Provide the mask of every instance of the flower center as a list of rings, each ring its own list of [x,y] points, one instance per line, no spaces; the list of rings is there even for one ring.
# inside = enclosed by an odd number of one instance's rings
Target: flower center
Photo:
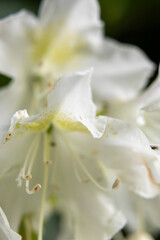
[[[78,36],[68,29],[63,31],[60,29],[65,29],[64,25],[57,27],[51,25],[44,29],[39,29],[34,33],[31,34],[31,41],[32,45],[30,54],[32,59],[35,66],[35,72],[43,77],[54,74],[54,77],[57,78],[61,75],[65,73],[69,66],[69,64],[75,67],[79,65],[80,58],[79,53],[85,46],[84,42]]]

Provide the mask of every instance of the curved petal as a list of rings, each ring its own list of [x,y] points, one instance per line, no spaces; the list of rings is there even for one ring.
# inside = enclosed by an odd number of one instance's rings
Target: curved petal
[[[26,84],[28,83],[19,82],[19,79],[15,79],[17,80],[13,80],[9,85],[5,87],[0,89],[0,113],[1,117],[0,118],[0,141],[1,143],[6,134],[10,124],[10,120],[12,116],[19,108],[24,107],[29,107],[32,99],[28,86]]]
[[[142,129],[145,133],[149,139],[152,144],[159,144],[160,142],[159,132],[160,128],[160,123],[159,125],[160,119],[160,69],[157,78],[153,83],[144,93],[141,97],[140,100],[140,104],[138,121],[137,122]]]
[[[0,72],[10,75],[13,79],[11,83],[7,86],[0,89],[0,112],[1,116],[0,121],[0,129],[1,135],[0,139],[2,139],[6,132],[6,128],[8,128],[10,119],[14,112],[18,110],[19,108],[28,107],[29,103],[28,98],[26,103],[27,94],[29,96],[28,86],[28,82],[26,81],[28,74],[26,72],[29,65],[28,48],[30,44],[29,36],[31,29],[32,31],[36,24],[36,19],[30,12],[22,11],[18,13],[10,16],[0,21]]]
[[[95,66],[95,71],[93,77],[92,85],[94,94],[96,98],[102,102],[106,101],[115,100],[125,101],[126,100],[131,99],[136,96],[143,87],[147,84],[148,78],[152,73],[154,69],[154,65],[147,57],[142,50],[135,46],[120,43],[112,39],[106,38],[101,46],[101,49],[93,54],[92,57],[88,55],[88,62],[84,62],[84,66]]]
[[[97,188],[90,183],[80,182],[79,181],[74,171],[74,166],[72,160],[75,161],[73,157],[73,152],[69,148],[61,135],[54,133],[56,140],[56,148],[54,148],[54,158],[55,160],[53,169],[55,170],[52,175],[53,186],[57,196],[60,202],[61,207],[65,209],[66,214],[70,214],[73,224],[70,228],[70,235],[67,237],[65,234],[65,239],[70,239],[74,237],[78,239],[91,239],[95,240],[102,239],[109,239],[118,231],[124,226],[126,222],[124,216],[120,212],[115,209],[114,204],[110,195],[108,194],[104,194]],[[72,139],[68,138],[67,141],[72,144],[70,141]],[[63,151],[59,150],[63,148]],[[64,136],[67,138],[67,135]]]
[[[0,230],[2,230],[2,231],[5,235],[8,240],[20,240],[22,239],[20,235],[15,232],[11,229],[7,219],[4,213],[0,207]],[[0,231],[0,235],[1,237],[1,233]]]
[[[70,0],[66,2],[65,0],[54,0],[56,1],[48,0],[44,0],[41,5],[39,13],[40,17],[40,21],[45,25],[54,25],[64,23],[67,27],[67,28],[71,29],[79,34],[83,34],[83,37],[88,39],[95,44],[99,43],[101,40],[102,31],[101,30],[103,25],[99,18],[100,14],[99,6],[97,1],[95,0],[79,0],[73,1],[75,0]]]
[[[102,136],[104,132],[106,123],[106,117],[100,116],[96,118],[96,108],[92,101],[91,96],[90,82],[91,78],[92,70],[85,71],[74,74],[64,77],[57,82],[54,88],[51,92],[48,97],[48,108],[43,112],[39,114],[29,117],[26,110],[21,110],[16,112],[13,116],[11,120],[11,125],[7,134],[4,142],[6,142],[18,134],[20,135],[29,133],[30,134],[34,132],[40,132],[46,130],[52,122],[57,126],[69,131],[87,131],[87,129],[91,132],[93,136],[98,138]]]
[[[27,58],[28,54],[28,47],[30,43],[29,36],[30,31],[36,26],[37,22],[36,18],[30,13],[25,11],[22,11],[17,14],[14,14],[0,21],[0,72],[8,74],[13,77],[15,78],[20,75],[21,77],[23,76],[19,74],[22,74],[25,70],[29,61]]]
[[[103,171],[109,176],[111,171],[113,173],[114,179],[118,178],[122,184],[126,185],[128,189],[129,189],[141,196],[146,198],[150,198],[155,196],[159,193],[160,189],[160,185],[154,180],[151,172],[150,165],[157,172],[155,165],[154,166],[155,162],[159,162],[159,157],[157,153],[153,150],[152,150],[148,141],[144,134],[137,128],[133,126],[118,120],[108,118],[108,120],[105,133],[101,139],[96,140],[96,141],[86,134],[79,134],[77,135],[72,133],[67,137],[71,137],[70,141],[84,166],[89,160],[91,164],[86,166],[89,172],[93,172],[90,167],[93,163],[102,166]],[[95,174],[95,178],[97,178]]]
[[[152,84],[142,95],[140,99],[141,105],[141,109],[145,111],[154,112],[159,111],[160,109],[160,67],[159,65],[159,70],[158,75],[156,79]]]
[[[66,76],[59,80],[56,85],[52,92],[50,93],[48,98],[49,108],[53,109],[53,111],[57,112],[55,119],[60,125],[66,127],[69,131],[71,123],[78,122],[82,123],[91,132],[94,137],[101,137],[104,132],[106,122],[106,118],[102,116],[96,119],[96,108],[93,102],[92,103],[90,83],[92,74],[92,69]]]

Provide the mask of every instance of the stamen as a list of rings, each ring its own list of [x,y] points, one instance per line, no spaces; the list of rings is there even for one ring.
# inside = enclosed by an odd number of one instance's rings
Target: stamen
[[[120,179],[118,177],[113,184],[112,187],[112,189],[118,189],[120,184]]]
[[[76,177],[79,182],[83,182],[83,181],[80,176],[78,171],[77,166],[73,158],[70,159],[72,159],[73,169],[74,167],[74,172]]]
[[[17,185],[19,187],[23,186],[22,185],[22,182],[24,169],[22,168],[19,173],[16,179]]]
[[[34,188],[35,193],[36,192],[39,191],[39,190],[41,187],[40,183],[39,185],[38,183]]]
[[[35,185],[31,191],[29,188],[29,183],[31,182],[29,182],[32,178],[32,177],[31,173],[32,169],[36,156],[37,153],[40,140],[39,134],[38,136],[39,138],[37,139],[36,137],[37,142],[35,143],[36,145],[34,146],[34,150],[32,154],[32,159],[31,157],[30,163],[29,165],[27,174],[26,175],[24,171],[23,176],[23,177],[26,181],[26,192],[29,194],[33,194],[39,190],[40,190],[41,186],[40,184]],[[24,168],[25,170],[25,165]]]
[[[26,191],[29,195],[34,194],[34,193],[39,191],[41,189],[41,185],[39,184],[35,185],[32,190],[29,190],[29,182],[27,179],[26,184]]]
[[[74,159],[75,159],[83,171],[86,175],[88,179],[91,179],[89,180],[93,182],[91,183],[93,183],[101,190],[106,192],[110,192],[111,191],[107,189],[99,184],[96,180],[90,173],[82,162],[78,155],[76,154],[75,153],[68,142],[64,136],[65,135],[62,135],[65,143]],[[82,183],[82,180],[81,181]]]
[[[36,144],[39,137],[39,135],[35,137],[29,149],[26,157],[24,163],[23,172],[23,176],[27,175],[25,174],[27,165],[30,158],[32,152],[35,146],[35,144]]]
[[[25,180],[28,180],[32,179],[32,176],[33,175],[29,174],[25,176]]]
[[[144,164],[147,170],[148,174],[149,177],[152,183],[158,186],[160,186],[160,183],[156,181],[156,180],[153,175],[151,170],[145,162],[144,163]]]
[[[24,163],[24,167],[21,170],[16,180],[18,183],[19,188],[22,184],[22,180],[23,178],[26,182],[25,186],[26,191],[28,194],[32,194],[38,191],[41,187],[41,185],[40,184],[36,184],[31,191],[29,188],[29,184],[31,179],[32,179],[32,175],[31,173],[32,169],[36,156],[38,150],[39,142],[40,144],[40,139],[39,135],[37,136],[36,136],[31,145],[28,152]],[[31,159],[28,168],[27,175],[25,172],[30,158],[31,156]],[[32,153],[32,157],[31,155]]]
[[[158,150],[158,146],[154,145],[150,145],[151,149],[156,150]]]
[[[93,176],[92,178],[92,176],[86,168],[82,162],[79,158],[77,158],[78,162],[78,163],[84,172],[93,183],[101,190],[106,192],[110,192],[111,191],[107,189],[99,184],[94,178]]]
[[[44,165],[45,163],[44,170],[43,187],[41,203],[40,212],[39,228],[38,233],[38,240],[42,240],[43,232],[43,228],[44,214],[44,210],[45,202],[47,191],[48,179],[49,171],[49,167],[50,159],[49,161],[50,155],[50,134],[45,133],[44,136]]]

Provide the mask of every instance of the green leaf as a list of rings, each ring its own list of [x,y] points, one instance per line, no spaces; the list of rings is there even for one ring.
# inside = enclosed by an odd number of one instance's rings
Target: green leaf
[[[3,87],[7,86],[10,82],[11,84],[12,78],[10,77],[5,75],[0,73],[0,88]]]

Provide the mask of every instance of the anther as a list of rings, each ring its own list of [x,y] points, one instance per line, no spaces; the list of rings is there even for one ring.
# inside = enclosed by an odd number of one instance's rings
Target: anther
[[[36,184],[32,190],[29,190],[29,186],[27,184],[26,187],[26,192],[31,195],[32,194],[36,193],[37,192],[41,189],[41,186],[42,185],[38,184],[37,185]]]
[[[158,150],[158,146],[152,145],[150,145],[151,149],[156,150]]]
[[[29,180],[32,179],[32,175],[30,174],[26,175],[24,177],[25,180]]]
[[[41,185],[39,184],[37,184],[34,188],[35,193],[36,192],[40,190],[41,189]]]
[[[112,189],[118,189],[120,184],[120,179],[118,177],[113,184],[112,187]]]

